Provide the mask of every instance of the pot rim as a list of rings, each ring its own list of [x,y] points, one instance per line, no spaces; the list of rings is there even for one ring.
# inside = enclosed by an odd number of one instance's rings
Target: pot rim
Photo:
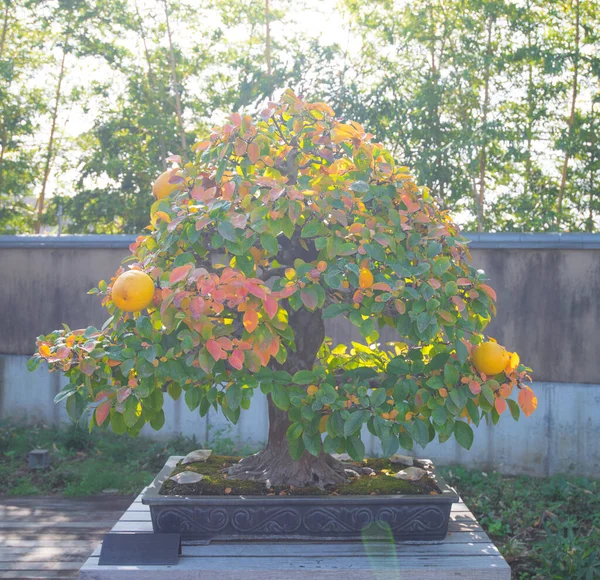
[[[274,504],[298,504],[309,503],[315,505],[337,503],[355,504],[356,502],[383,503],[430,503],[439,504],[455,503],[459,501],[459,496],[455,489],[449,486],[432,464],[429,469],[432,473],[441,493],[437,495],[424,494],[420,495],[406,494],[384,495],[340,495],[306,496],[230,495],[226,496],[216,495],[203,495],[195,496],[173,495],[166,496],[159,494],[160,489],[173,470],[184,456],[170,456],[161,470],[152,482],[142,490],[141,500],[144,505],[172,505],[176,503],[188,505],[218,505],[222,504],[246,506],[263,504],[267,502]]]

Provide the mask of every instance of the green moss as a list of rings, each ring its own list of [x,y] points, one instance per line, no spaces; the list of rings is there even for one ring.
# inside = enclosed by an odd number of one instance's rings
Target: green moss
[[[366,459],[362,462],[349,462],[354,468],[369,467],[376,473],[350,479],[347,483],[335,486],[328,486],[325,490],[315,487],[292,488],[286,487],[276,487],[268,490],[262,482],[240,480],[227,477],[225,470],[241,458],[216,455],[211,455],[206,462],[184,465],[180,464],[173,470],[173,475],[185,471],[190,471],[202,474],[204,478],[198,483],[181,485],[167,479],[159,492],[164,495],[184,495],[188,496],[201,495],[282,495],[306,496],[341,495],[366,495],[427,494],[439,491],[434,481],[428,478],[418,482],[409,482],[390,476],[405,466],[392,463],[386,459]]]

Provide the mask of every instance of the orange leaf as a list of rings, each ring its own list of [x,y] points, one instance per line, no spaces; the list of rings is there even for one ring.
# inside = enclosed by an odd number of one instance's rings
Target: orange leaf
[[[174,284],[186,278],[188,274],[193,267],[193,264],[185,264],[185,265],[175,268],[171,273],[169,278],[170,284]]]
[[[409,213],[413,213],[419,210],[420,208],[420,204],[412,200],[410,196],[407,194],[402,194],[400,197],[403,202],[407,208],[407,209]]]
[[[382,290],[387,292],[391,292],[392,288],[387,283],[383,282],[379,282],[374,284],[370,287],[374,290]]]
[[[373,275],[369,269],[363,267],[360,271],[359,280],[359,284],[360,288],[364,289],[369,288],[373,285],[374,279]]]
[[[247,149],[247,153],[250,160],[254,165],[259,158],[260,156],[260,153],[258,145],[254,142],[253,142],[248,145]]]
[[[512,385],[510,385],[506,383],[505,383],[501,385],[499,392],[501,396],[501,397],[505,398],[505,399],[509,397],[512,392]]]
[[[243,140],[239,139],[238,138],[235,142],[234,147],[235,154],[238,156],[242,156],[246,151],[247,149],[247,145]]]
[[[404,314],[406,311],[406,307],[405,303],[398,299],[397,298],[394,302],[396,310],[401,314]]]
[[[238,370],[242,369],[245,357],[243,351],[239,349],[235,349],[232,353],[229,358],[229,362],[232,366]]]
[[[97,426],[101,426],[108,416],[112,405],[112,401],[108,400],[98,406],[95,411],[95,415]]]
[[[247,280],[244,282],[244,286],[248,292],[262,300],[266,298],[267,294],[264,288],[259,285],[251,280]]]
[[[481,386],[479,382],[473,380],[469,382],[469,390],[475,395],[479,394],[481,391]]]
[[[259,318],[258,317],[258,313],[254,310],[248,310],[244,313],[243,320],[243,324],[247,332],[251,333],[255,330],[258,325]]]
[[[520,358],[518,354],[515,352],[511,354],[509,360],[506,366],[505,372],[509,374],[515,370],[518,366],[520,362]]]
[[[211,338],[206,342],[206,348],[216,361],[221,360],[223,352],[219,343],[215,340]]]
[[[41,346],[40,344],[39,351],[40,355],[45,358],[51,355],[51,351],[48,345],[44,344],[42,344]]]
[[[495,401],[495,408],[498,413],[500,415],[506,410],[507,406],[506,401],[502,398],[496,398]]]
[[[485,284],[481,284],[478,288],[484,291],[493,301],[497,301],[497,297],[495,291],[489,286]]]
[[[439,310],[437,314],[443,319],[447,321],[448,322],[453,322],[453,318],[451,314],[446,311],[442,310]]]
[[[442,398],[446,398],[448,396],[448,392],[446,388],[443,387],[439,389],[438,392]]]
[[[152,219],[153,217],[153,222],[156,222],[159,218],[166,222],[168,224],[171,220],[170,216],[165,212],[163,211],[158,211],[153,214]]]
[[[525,415],[528,417],[534,412],[537,407],[538,403],[537,399],[534,394],[532,390],[528,386],[524,386],[519,392],[518,399],[519,404]]]

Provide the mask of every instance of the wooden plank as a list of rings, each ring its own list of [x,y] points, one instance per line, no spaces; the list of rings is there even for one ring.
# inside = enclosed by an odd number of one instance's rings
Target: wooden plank
[[[12,549],[23,549],[42,548],[65,547],[65,545],[74,549],[81,549],[90,547],[90,553],[102,540],[104,533],[99,533],[87,539],[82,539],[77,535],[73,535],[69,538],[49,539],[43,536],[37,539],[25,539],[18,537],[7,539],[0,536],[0,555],[3,550]]]
[[[59,580],[71,580],[79,578],[79,571],[39,571],[31,570],[29,571],[12,572],[10,571],[0,571],[0,580],[44,580],[48,579]]]
[[[78,547],[63,544],[51,547],[47,546],[19,547],[4,547],[0,548],[0,563],[17,562],[25,562],[29,563],[36,562],[59,561],[68,562],[76,561],[80,563],[84,561],[92,554],[94,547],[88,544]]]
[[[30,530],[38,530],[42,532],[46,530],[50,531],[63,529],[67,530],[78,529],[85,529],[110,528],[114,523],[115,519],[105,520],[96,520],[92,519],[87,521],[71,521],[67,518],[55,518],[57,519],[29,522],[10,522],[0,521],[0,531],[5,531],[17,529]]]
[[[0,563],[0,570],[7,571],[7,570],[14,571],[41,570],[58,570],[62,571],[67,570],[79,570],[81,566],[81,561],[76,561],[74,562],[39,562],[31,563],[27,562],[5,563]]]
[[[221,580],[295,580],[364,580],[370,576],[379,579],[393,579],[414,577],[419,580],[461,579],[466,580],[510,580],[510,568],[500,556],[485,556],[477,558],[435,558],[431,556],[405,556],[401,558],[371,559],[363,557],[335,557],[319,559],[280,557],[274,555],[270,557],[244,558],[239,563],[230,558],[183,558],[179,565],[171,567],[152,567],[148,566],[126,567],[116,567],[98,566],[93,557],[81,569],[80,580],[141,580],[213,580],[217,578]]]

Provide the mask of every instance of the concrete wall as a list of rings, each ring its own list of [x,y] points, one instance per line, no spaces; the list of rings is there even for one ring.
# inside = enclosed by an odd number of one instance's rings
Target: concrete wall
[[[481,234],[472,236],[473,264],[486,270],[498,295],[498,316],[488,328],[489,334],[520,354],[522,359],[534,369],[535,389],[540,404],[534,415],[515,424],[508,415],[495,427],[480,426],[471,452],[465,451],[453,442],[429,446],[417,455],[430,457],[441,463],[457,463],[484,469],[498,469],[505,472],[545,475],[577,468],[579,473],[600,477],[600,356],[600,334],[596,331],[600,318],[600,236],[580,234]],[[26,360],[34,350],[36,336],[60,327],[63,321],[73,328],[102,324],[106,316],[97,297],[86,295],[88,289],[113,275],[133,238],[124,236],[68,236],[57,238],[0,237],[0,418],[15,417],[56,422],[67,419],[63,406],[53,406],[52,399],[65,380],[40,368],[33,374],[26,372]],[[182,432],[203,441],[217,433],[229,434],[240,443],[260,444],[266,439],[267,419],[264,397],[258,392],[249,412],[243,414],[239,424],[231,428],[222,416],[212,412],[206,420],[189,411],[182,401],[166,403],[166,426],[158,435],[147,426],[147,434],[162,437]],[[359,338],[355,328],[344,319],[329,320],[328,333],[337,343]],[[364,435],[368,453],[377,453],[377,443],[366,431]]]
[[[593,477],[600,477],[600,385],[536,382],[533,386],[539,401],[538,409],[531,417],[515,422],[506,412],[496,426],[482,424],[476,429],[473,447],[468,452],[452,440],[442,444],[432,443],[424,449],[417,447],[414,451],[415,456],[432,458],[439,465],[457,464],[484,470],[496,470],[509,474],[526,474],[540,476],[572,472]],[[43,367],[30,374],[26,368],[27,357],[16,355],[0,355],[0,417],[55,423],[69,421],[64,404],[54,405],[51,399],[67,382],[56,373],[48,373]],[[166,417],[164,428],[158,433],[147,424],[142,433],[157,438],[164,438],[182,433],[188,436],[195,435],[199,442],[209,441],[215,437],[230,437],[240,447],[247,445],[258,448],[266,441],[268,425],[266,399],[258,389],[249,410],[243,413],[238,424],[233,426],[220,414],[212,410],[202,419],[197,412],[190,412],[182,398],[175,402],[166,396],[164,409]],[[380,443],[365,428],[362,435],[368,455],[377,455],[380,451]]]

